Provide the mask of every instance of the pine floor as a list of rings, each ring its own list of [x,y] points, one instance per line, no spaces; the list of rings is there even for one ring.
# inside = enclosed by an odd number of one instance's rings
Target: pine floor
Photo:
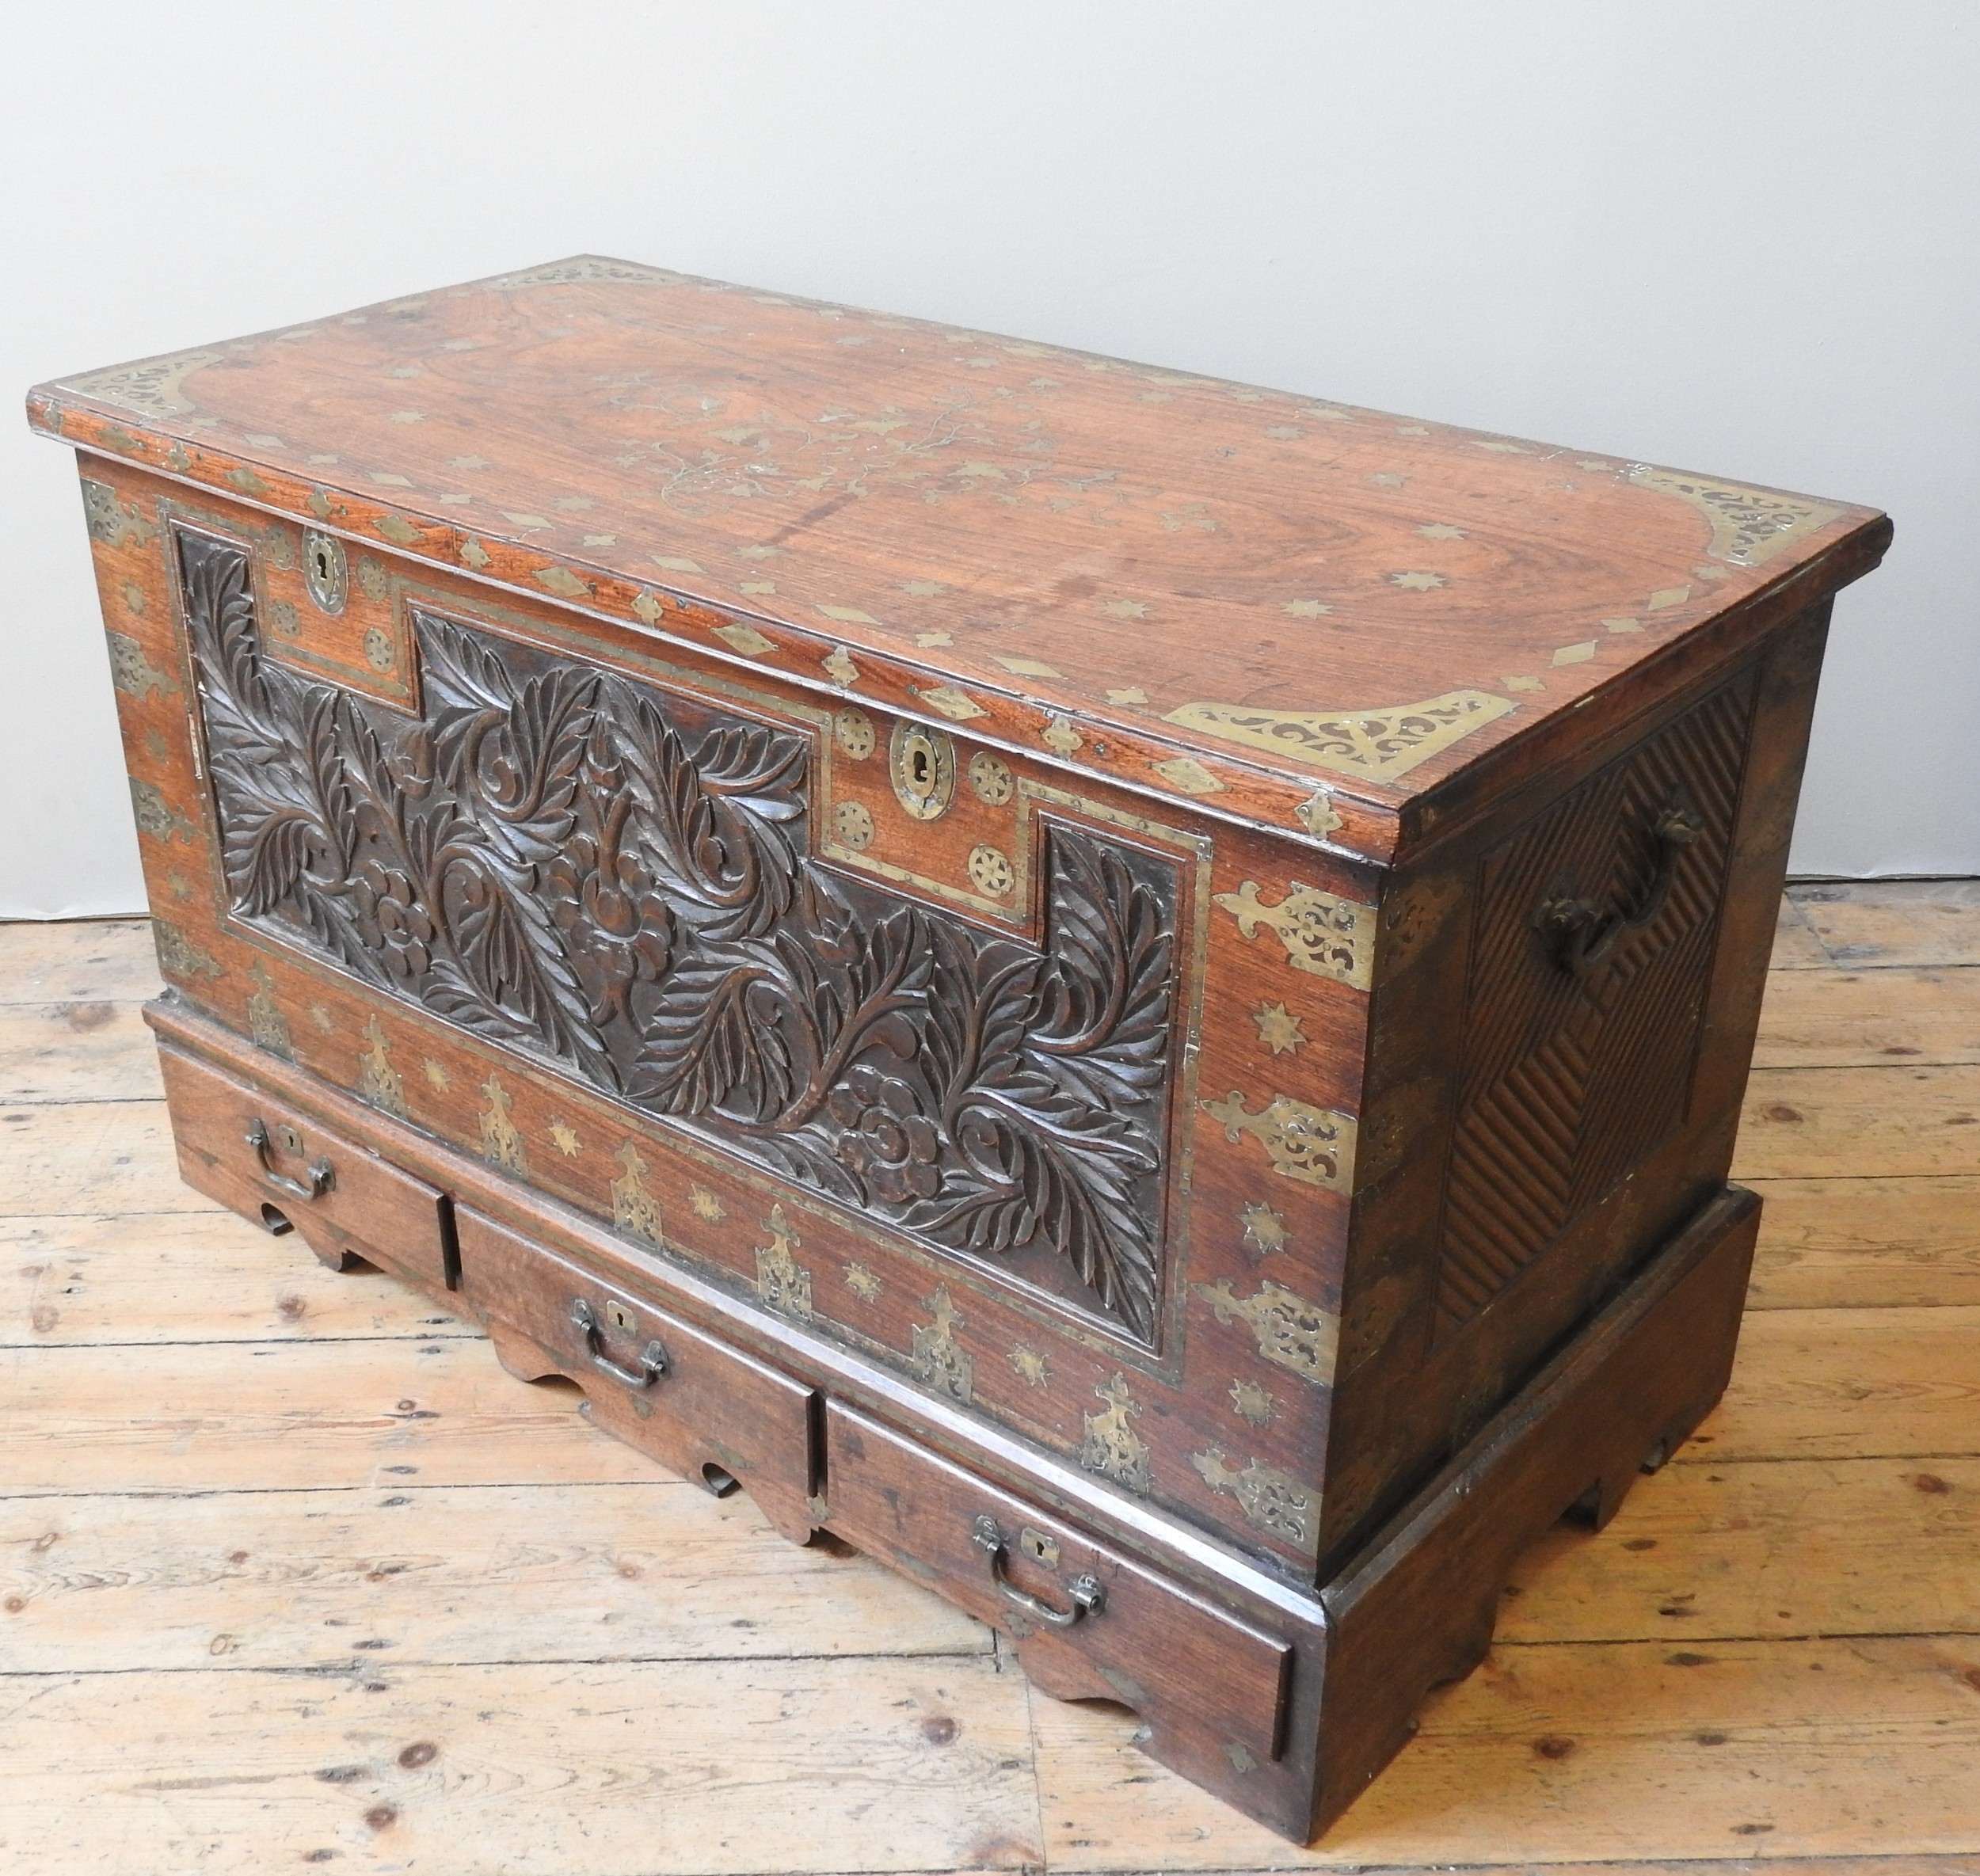
[[[1299,1866],[1635,1871],[1945,1876],[1980,1871],[1980,882],[1795,888],[1785,909],[1736,1171],[1767,1198],[1760,1261],[1731,1392],[1697,1437],[1600,1535],[1551,1533],[1524,1560],[1486,1666],[1432,1702],[1417,1740],[1316,1851],[1297,1851],[1138,1755],[1129,1715],[1037,1696],[991,1632],[860,1558],[786,1546],[741,1497],[718,1503],[588,1429],[569,1387],[512,1382],[477,1337],[381,1276],[334,1277],[179,1184],[140,1001],[158,987],[142,923],[0,927],[0,1870],[52,1876],[337,1869],[463,1876],[644,1876],[692,1872],[1249,1870]]]

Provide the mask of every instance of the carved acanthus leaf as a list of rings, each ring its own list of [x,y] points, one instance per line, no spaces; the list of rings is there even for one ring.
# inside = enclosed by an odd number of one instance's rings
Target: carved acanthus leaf
[[[246,554],[236,543],[181,530],[178,548],[234,913],[485,1038],[543,1057],[626,1101],[954,1252],[991,1258],[1044,1245],[1062,1257],[1099,1311],[1152,1343],[1159,1296],[1160,1158],[1169,1098],[1175,866],[1072,824],[1049,824],[1041,845],[1049,907],[1041,949],[828,872],[807,856],[805,740],[415,609],[425,715],[417,721],[261,656]]]

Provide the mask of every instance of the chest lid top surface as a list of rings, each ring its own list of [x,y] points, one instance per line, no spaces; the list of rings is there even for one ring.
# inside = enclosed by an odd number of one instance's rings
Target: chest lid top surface
[[[1430,830],[1439,790],[1601,694],[1628,710],[1677,643],[1735,642],[1784,587],[1804,604],[1873,566],[1890,533],[1875,511],[984,334],[584,257],[44,386],[29,396],[30,420],[61,439],[527,591],[549,593],[812,686],[870,697],[1114,781],[1388,862]]]

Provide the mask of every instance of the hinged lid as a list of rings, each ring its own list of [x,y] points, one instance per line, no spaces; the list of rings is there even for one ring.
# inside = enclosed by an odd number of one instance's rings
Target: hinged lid
[[[813,685],[950,721],[1066,766],[1388,862],[1439,824],[1438,791],[1464,774],[1465,798],[1509,744],[1577,733],[1566,713],[1597,694],[1625,715],[1670,682],[1666,655],[1729,656],[1751,633],[1870,569],[1887,545],[1890,524],[1872,510],[586,257],[44,386],[29,397],[31,421],[66,440],[492,580],[558,598]]]

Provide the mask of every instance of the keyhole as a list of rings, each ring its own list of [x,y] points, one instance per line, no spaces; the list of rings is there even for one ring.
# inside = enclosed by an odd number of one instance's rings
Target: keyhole
[[[319,548],[316,556],[316,569],[318,580],[326,584],[330,578],[330,568],[327,554]]]
[[[911,759],[912,779],[917,787],[924,790],[927,787],[930,778],[930,767],[927,753],[924,748],[917,748],[913,751]]]

